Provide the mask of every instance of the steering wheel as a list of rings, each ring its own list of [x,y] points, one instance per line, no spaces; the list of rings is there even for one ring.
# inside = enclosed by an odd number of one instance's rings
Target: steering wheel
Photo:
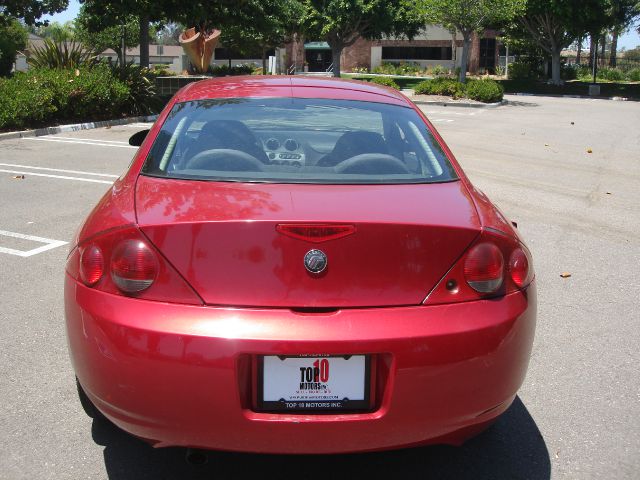
[[[335,168],[337,173],[352,174],[406,174],[410,173],[406,165],[399,159],[391,155],[379,153],[369,153],[353,156],[339,163]]]
[[[255,157],[243,151],[231,149],[210,149],[199,153],[189,160],[186,168],[191,169],[216,170],[221,171],[263,171],[263,164]]]

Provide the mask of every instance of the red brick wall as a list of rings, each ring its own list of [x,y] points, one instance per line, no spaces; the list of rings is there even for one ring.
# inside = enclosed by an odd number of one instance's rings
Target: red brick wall
[[[370,68],[371,62],[371,49],[372,43],[371,41],[360,38],[351,46],[344,49],[341,58],[341,71],[349,71],[356,67],[365,67]]]

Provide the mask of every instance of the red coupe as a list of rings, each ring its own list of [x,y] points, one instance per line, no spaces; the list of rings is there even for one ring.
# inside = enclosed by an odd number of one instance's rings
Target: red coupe
[[[436,443],[459,444],[483,430],[509,407],[526,374],[536,323],[536,294],[531,254],[510,222],[470,182],[433,126],[418,108],[397,91],[360,82],[292,77],[237,77],[194,82],[177,93],[148,132],[136,133],[130,142],[141,145],[127,173],[118,179],[90,214],[74,239],[66,267],[65,297],[67,334],[81,400],[120,428],[159,447],[172,446],[269,453],[327,453],[369,451]]]

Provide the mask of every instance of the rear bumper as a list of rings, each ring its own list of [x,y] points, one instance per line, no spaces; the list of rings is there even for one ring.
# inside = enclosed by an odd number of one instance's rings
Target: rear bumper
[[[302,314],[282,309],[237,309],[187,306],[137,300],[103,293],[86,288],[67,276],[65,286],[66,321],[71,355],[76,374],[93,403],[118,426],[161,447],[177,445],[212,449],[274,453],[331,453],[379,450],[417,444],[440,443],[459,444],[508,408],[525,376],[534,336],[536,312],[535,286],[500,299],[441,306],[343,310],[327,314]],[[292,415],[256,412],[256,355],[267,354],[372,354],[376,367],[373,409],[369,413]]]

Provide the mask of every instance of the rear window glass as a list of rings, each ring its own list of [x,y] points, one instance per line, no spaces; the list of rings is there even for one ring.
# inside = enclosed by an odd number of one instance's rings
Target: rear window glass
[[[156,138],[143,168],[143,174],[173,178],[223,181],[332,184],[375,183],[423,183],[449,181],[457,178],[442,149],[420,117],[410,108],[379,103],[340,100],[286,98],[230,98],[192,101],[175,104]]]

